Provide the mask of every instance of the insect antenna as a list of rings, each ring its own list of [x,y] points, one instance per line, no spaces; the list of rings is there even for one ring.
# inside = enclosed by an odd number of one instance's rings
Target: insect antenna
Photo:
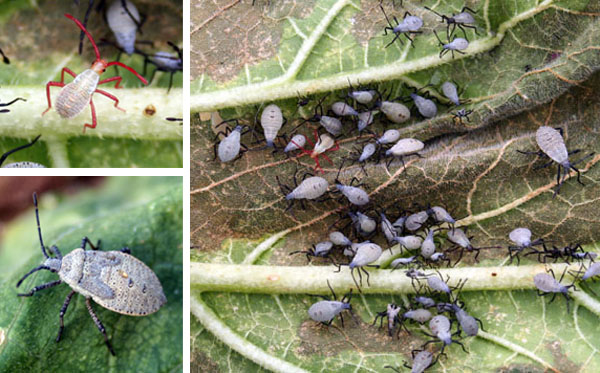
[[[92,9],[93,8],[94,0],[89,0],[89,4],[85,14],[83,23],[84,27],[87,25],[88,19]],[[78,52],[81,56],[82,52],[83,44],[83,41],[85,34],[83,30],[80,33]]]
[[[93,46],[96,57],[97,60],[101,60],[100,54],[97,46],[94,40],[91,35],[80,21],[70,14],[66,13],[63,15],[68,18],[75,22],[76,24],[88,38]]]
[[[36,219],[39,238],[40,243],[43,254],[44,255],[47,260],[49,257],[46,251],[45,246],[43,242],[42,234],[40,224],[38,206],[37,198],[37,194],[35,191],[33,194],[33,200],[35,208]]]
[[[41,265],[33,269],[24,275],[18,282],[16,286],[17,287],[19,287],[24,280],[31,274],[40,270],[49,270],[53,272],[54,272],[51,268],[44,265]]]
[[[33,146],[41,136],[42,135],[38,135],[32,142],[18,147],[7,152],[3,154],[0,158],[0,166],[1,166],[8,156],[17,151]]]

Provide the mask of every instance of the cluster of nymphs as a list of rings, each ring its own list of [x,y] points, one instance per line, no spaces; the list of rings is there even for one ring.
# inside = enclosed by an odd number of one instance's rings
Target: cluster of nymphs
[[[484,331],[483,322],[467,312],[464,301],[459,299],[460,291],[469,278],[454,280],[451,286],[449,276],[444,277],[439,271],[427,270],[443,262],[451,263],[444,253],[437,252],[433,233],[442,229],[429,227],[425,238],[414,235],[398,236],[403,230],[416,231],[428,224],[428,219],[434,224],[448,223],[447,238],[454,246],[445,252],[460,249],[459,261],[463,251],[476,251],[476,257],[480,249],[472,246],[464,231],[454,227],[454,219],[442,208],[437,206],[409,215],[400,216],[393,224],[380,212],[379,224],[381,232],[390,243],[396,242],[400,244],[402,256],[391,261],[392,270],[405,266],[405,275],[410,278],[416,295],[406,305],[388,304],[386,309],[377,313],[373,325],[380,321],[380,330],[383,325],[383,319],[387,317],[387,331],[389,336],[400,338],[401,333],[412,334],[406,323],[413,323],[422,326],[428,322],[429,332],[423,333],[432,339],[426,341],[420,349],[412,351],[412,365],[403,364],[414,372],[421,372],[435,364],[444,353],[446,346],[456,343],[467,353],[460,336],[472,337],[478,335],[480,326]],[[550,268],[547,273],[538,273],[532,278],[540,296],[551,294],[553,302],[556,295],[561,294],[565,297],[569,309],[569,288],[575,290],[575,280],[583,281],[600,276],[600,263],[594,261],[597,257],[596,253],[584,251],[579,244],[549,249],[543,239],[531,240],[532,234],[529,229],[520,227],[510,232],[509,238],[512,243],[508,248],[510,263],[516,258],[520,264],[519,254],[535,256],[542,263],[561,260],[567,263],[577,261],[581,262],[580,270],[571,273],[574,279],[571,285],[562,284],[565,271],[558,280]],[[353,257],[348,265],[353,270],[358,269],[360,285],[352,275],[357,288],[361,292],[362,281],[361,270],[367,275],[367,286],[369,277],[365,267],[380,267],[372,264],[378,260],[384,251],[380,246],[370,241],[354,243],[339,230],[329,234],[329,240],[313,245],[310,250],[293,252],[289,255],[300,253],[305,254],[309,260],[311,256],[326,258],[335,264],[331,256],[335,247],[343,249],[343,255]],[[342,327],[344,327],[342,312],[348,311],[356,322],[351,306],[352,290],[339,301],[328,280],[333,299],[321,296],[324,300],[312,304],[308,310],[308,317],[329,327],[336,316],[340,317]],[[353,227],[353,232],[357,237],[374,235],[378,222],[363,213],[349,213]],[[441,349],[437,352],[426,349],[427,345],[441,342]],[[590,264],[586,269],[585,260]],[[395,367],[385,367],[399,371]]]
[[[320,98],[314,107],[314,114],[302,119],[298,125],[285,134],[280,133],[287,120],[284,116],[280,107],[275,104],[269,104],[260,113],[260,121],[257,113],[253,127],[239,124],[238,119],[230,119],[219,123],[217,127],[233,122],[236,126],[232,129],[227,127],[224,131],[217,133],[217,137],[222,136],[222,140],[214,143],[214,159],[218,157],[221,162],[230,162],[239,158],[248,148],[242,141],[242,136],[251,131],[258,144],[258,136],[263,135],[266,146],[273,149],[273,153],[281,151],[288,156],[299,150],[300,156],[308,155],[316,162],[315,168],[323,172],[319,160],[321,156],[333,165],[326,153],[340,149],[336,140],[356,130],[362,135],[365,131],[369,134],[361,149],[357,149],[357,155],[349,159],[363,167],[365,163],[375,159],[379,161],[384,157],[388,159],[387,167],[395,158],[403,162],[407,156],[418,155],[425,145],[422,141],[411,138],[402,138],[399,129],[388,129],[382,135],[377,135],[368,128],[374,123],[378,114],[383,113],[381,122],[393,125],[404,123],[411,118],[411,110],[404,103],[412,101],[414,110],[424,118],[431,118],[437,115],[437,106],[428,92],[420,93],[424,89],[433,90],[428,86],[418,89],[412,88],[412,93],[392,99],[386,98],[374,87],[359,87],[355,89],[350,85],[347,93],[342,97],[343,101],[334,101],[325,114],[323,107],[324,102],[329,93]],[[461,105],[467,101],[459,99],[458,87],[448,80],[439,87],[451,105]],[[316,123],[317,127],[313,130],[314,142],[307,136],[296,131],[307,123]],[[461,109],[454,116],[460,118],[466,117],[473,111]],[[298,101],[299,108],[310,104],[307,99],[301,97]],[[343,124],[347,121],[353,122],[354,126],[349,129]],[[257,129],[258,122],[262,128],[262,135]],[[278,140],[283,140],[285,145],[277,144]],[[306,149],[307,142],[312,149]]]

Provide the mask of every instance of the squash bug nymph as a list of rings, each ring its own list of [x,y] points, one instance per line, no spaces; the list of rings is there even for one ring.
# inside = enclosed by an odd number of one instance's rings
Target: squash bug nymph
[[[86,306],[95,324],[104,337],[105,342],[111,354],[116,355],[109,341],[104,327],[92,308],[90,298],[98,304],[112,311],[131,316],[143,316],[151,314],[159,310],[167,301],[158,277],[151,269],[138,259],[130,255],[130,249],[126,247],[118,251],[99,251],[100,241],[94,246],[86,236],[82,240],[81,246],[63,257],[57,246],[53,245],[49,249],[54,256],[50,257],[43,242],[39,218],[36,192],[33,196],[37,226],[40,244],[45,260],[42,264],[25,274],[17,283],[17,288],[31,274],[42,269],[57,273],[61,279],[36,286],[27,293],[21,293],[17,296],[32,296],[38,291],[64,283],[68,284],[72,289],[66,298],[59,315],[60,325],[56,342],[59,342],[64,328],[63,317],[72,298],[75,293],[81,293],[86,299]],[[91,250],[86,250],[87,245],[91,246]]]

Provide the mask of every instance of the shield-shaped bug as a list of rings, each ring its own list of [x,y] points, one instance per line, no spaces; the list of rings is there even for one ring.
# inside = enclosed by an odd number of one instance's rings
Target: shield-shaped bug
[[[48,270],[59,275],[59,280],[36,286],[27,293],[22,293],[17,295],[27,297],[32,296],[38,291],[64,283],[68,284],[72,289],[66,298],[59,315],[60,325],[56,342],[60,340],[64,327],[63,318],[71,299],[75,293],[79,293],[85,297],[87,309],[95,324],[104,337],[105,342],[111,354],[116,355],[109,341],[104,327],[92,308],[91,299],[103,307],[121,314],[136,316],[142,316],[151,314],[159,310],[167,301],[159,280],[154,272],[142,262],[131,255],[129,248],[124,248],[119,251],[99,251],[100,241],[94,246],[87,237],[82,238],[81,246],[63,257],[57,246],[51,246],[49,250],[54,256],[49,256],[43,242],[37,205],[37,197],[34,192],[33,198],[35,207],[37,225],[40,244],[45,260],[42,264],[25,274],[17,283],[17,288],[31,274],[40,270]],[[92,250],[86,249],[88,244]]]
[[[108,8],[106,12],[106,20],[110,28],[113,32],[118,45],[121,48],[130,56],[135,50],[136,34],[142,23],[142,19],[135,5],[130,0],[116,0]]]
[[[557,179],[557,186],[554,193],[555,197],[559,192],[562,184],[568,175],[571,169],[577,172],[577,182],[584,186],[580,179],[580,170],[574,166],[595,154],[591,153],[584,157],[574,162],[569,161],[569,155],[582,151],[579,149],[568,152],[562,135],[562,129],[556,129],[546,126],[540,126],[536,132],[536,141],[541,150],[538,152],[529,152],[517,150],[519,153],[531,155],[530,154],[552,159],[551,161],[536,168],[537,169],[548,167],[554,162],[558,164]],[[561,166],[564,171],[564,176],[561,172]]]
[[[300,254],[298,253],[305,254],[308,262],[311,262],[311,257],[315,257],[328,258],[331,262],[335,264],[332,259],[328,257],[330,251],[333,246],[333,243],[329,241],[324,241],[318,243],[307,250],[295,251],[290,253],[289,255]]]
[[[286,211],[291,208],[295,200],[299,200],[303,208],[305,208],[302,200],[317,200],[327,192],[329,185],[328,181],[323,178],[315,176],[309,173],[305,173],[300,184],[298,184],[296,176],[297,170],[293,176],[295,188],[293,190],[289,187],[281,183],[278,176],[275,177],[281,190],[289,204]]]
[[[443,345],[439,353],[442,354],[446,346],[447,346],[454,342],[458,344],[462,347],[463,351],[468,352],[465,348],[463,344],[459,341],[452,339],[452,336],[456,335],[461,332],[459,331],[453,334],[451,331],[451,322],[446,316],[442,315],[437,315],[432,318],[429,323],[429,327],[433,335],[426,333],[424,333],[428,336],[433,337],[438,339],[431,340],[426,342],[423,346],[424,347],[429,344],[441,341]]]
[[[406,138],[398,141],[396,144],[386,151],[386,156],[391,158],[386,165],[388,169],[392,161],[396,158],[400,158],[404,168],[405,167],[404,158],[411,155],[415,155],[421,158],[422,157],[418,152],[424,148],[424,143],[419,140],[410,138]]]
[[[570,285],[564,285],[560,283],[563,279],[567,268],[566,266],[559,280],[557,281],[552,268],[547,271],[549,273],[539,273],[534,276],[533,280],[537,290],[538,296],[544,296],[548,294],[552,294],[552,297],[549,303],[553,302],[557,294],[560,293],[565,297],[567,304],[567,310],[569,313],[569,304],[570,298],[568,294],[570,288],[576,289],[574,283]]]
[[[447,32],[450,37],[454,32],[457,27],[462,30],[466,40],[467,38],[465,27],[468,28],[474,29],[477,35],[477,29],[475,25],[475,20],[472,14],[475,14],[476,12],[466,6],[462,8],[461,12],[453,15],[449,17],[441,14],[426,6],[424,8],[434,13],[440,17],[442,22],[447,22]],[[449,29],[452,25],[452,30]]]
[[[352,296],[352,288],[350,292],[344,295],[342,299],[338,301],[337,297],[328,280],[327,281],[328,286],[334,299],[332,300],[325,296],[318,296],[325,299],[314,304],[309,308],[308,313],[310,318],[327,326],[331,325],[334,318],[339,314],[342,326],[344,326],[343,321],[343,317],[341,314],[344,310],[353,311],[350,303]]]
[[[151,84],[157,71],[161,71],[170,73],[167,93],[169,93],[172,86],[174,74],[180,71],[183,72],[183,52],[179,47],[170,41],[166,43],[173,48],[177,55],[175,56],[168,52],[164,51],[160,51],[151,56],[143,54],[145,58],[143,74],[145,76],[148,62],[156,67],[153,71],[148,80]]]
[[[527,248],[545,243],[543,239],[539,239],[532,242],[531,240],[532,232],[527,228],[521,228],[523,227],[515,229],[509,233],[509,239],[516,245],[508,247],[510,259],[509,264],[513,262],[513,258],[517,257],[517,263],[520,264],[520,259],[519,254],[526,248]]]
[[[8,151],[0,157],[0,166],[3,168],[44,168],[46,167],[38,163],[30,162],[19,162],[11,163],[4,165],[3,164],[7,157],[12,154],[20,150],[28,148],[34,145],[39,139],[42,135],[39,135],[31,142]]]
[[[114,65],[127,69],[145,84],[149,84],[146,80],[132,68],[118,61],[107,62],[100,57],[99,51],[91,35],[79,21],[69,14],[64,15],[73,21],[87,36],[95,51],[96,59],[91,68],[78,75],[66,67],[61,70],[61,82],[48,82],[46,86],[46,91],[48,103],[48,108],[41,114],[44,115],[51,109],[52,105],[50,94],[50,87],[62,87],[56,101],[55,109],[62,118],[72,118],[81,112],[89,103],[91,110],[92,120],[92,124],[85,123],[83,130],[84,134],[86,128],[95,128],[97,124],[95,108],[92,95],[97,92],[115,101],[114,107],[120,110],[126,111],[118,106],[119,100],[111,94],[105,91],[97,89],[97,86],[105,83],[116,82],[115,88],[119,88],[123,77],[117,76],[100,80],[100,75],[105,71],[107,67]],[[64,74],[67,73],[75,78],[70,84],[64,84]]]
[[[222,122],[217,125],[217,128],[228,122],[235,122],[236,125],[232,131],[228,126],[223,133],[223,131],[218,132],[215,139],[222,135],[224,138],[219,142],[214,144],[213,151],[214,149],[214,156],[213,161],[218,156],[220,161],[224,163],[239,159],[244,152],[248,151],[248,149],[241,141],[241,137],[250,130],[247,126],[238,124],[240,123],[235,119],[231,119]]]
[[[474,260],[478,263],[478,255],[482,249],[500,248],[499,246],[481,247],[478,248],[473,246],[469,241],[474,237],[467,237],[466,233],[461,229],[455,229],[447,232],[447,239],[451,242],[455,244],[455,247],[446,251],[451,252],[460,249],[459,256],[458,260],[456,261],[455,265],[461,260],[465,250],[469,252],[475,252]]]
[[[454,37],[451,41],[448,34],[448,41],[445,43],[440,39],[436,31],[434,29],[434,33],[439,42],[439,45],[442,46],[442,50],[440,52],[439,57],[442,58],[446,53],[451,52],[452,58],[455,58],[454,53],[456,52],[460,54],[466,54],[462,51],[468,48],[469,44],[468,40],[462,38]]]
[[[380,7],[383,13],[388,24],[384,29],[384,35],[387,35],[389,30],[395,35],[391,42],[386,45],[386,48],[392,44],[397,40],[402,44],[404,44],[400,38],[403,34],[410,42],[412,47],[414,47],[413,39],[410,36],[410,34],[416,34],[423,33],[419,30],[423,25],[423,21],[420,17],[414,16],[409,12],[405,12],[402,22],[399,22],[394,15],[393,19],[396,24],[396,26],[393,25],[387,15],[382,5],[380,3]]]

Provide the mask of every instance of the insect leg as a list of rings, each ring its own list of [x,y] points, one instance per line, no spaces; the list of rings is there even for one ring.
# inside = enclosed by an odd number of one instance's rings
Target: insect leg
[[[88,237],[84,237],[82,240],[81,245],[81,249],[82,247],[85,251],[86,249],[86,245],[89,245],[91,248],[91,250],[96,250],[100,248],[101,240],[98,240],[96,246],[93,245],[91,241]]]
[[[43,115],[47,113],[51,108],[52,106],[50,94],[50,87],[53,86],[60,87],[64,87],[65,85],[64,83],[60,82],[48,82],[46,86],[47,99],[48,103],[48,108],[41,114]]]
[[[105,329],[103,325],[93,310],[90,303],[90,297],[86,298],[86,306],[88,310],[89,313],[100,332],[103,334],[105,342],[109,350],[113,356],[116,356],[112,347],[108,339]]]
[[[64,303],[61,308],[59,315],[60,323],[59,331],[55,342],[59,342],[64,328],[64,323],[63,318],[71,299],[75,293],[73,289],[67,296]]]
[[[52,287],[61,284],[62,282],[61,280],[58,280],[51,282],[40,285],[35,287],[28,293],[20,293],[16,295],[18,296],[27,296],[25,297],[33,296],[37,291]]]
[[[9,155],[15,152],[29,147],[35,144],[35,142],[39,139],[41,135],[38,135],[32,142],[18,147],[7,152],[3,154],[0,158],[0,167]]]
[[[6,64],[10,64],[10,60],[8,58],[0,48],[0,56],[1,54],[3,58],[3,62]]]
[[[120,251],[127,254],[131,254],[131,252],[130,248],[126,247],[124,247],[120,249]],[[98,244],[99,246],[99,243]]]
[[[118,106],[119,102],[118,98],[115,96],[105,91],[98,89],[96,89],[95,92],[104,95],[109,98],[115,101],[114,107],[124,112],[126,110]],[[90,102],[91,104],[91,101]]]
[[[90,100],[90,104],[92,120],[92,124],[84,124],[83,133],[85,133],[86,126],[87,127],[92,128],[92,129],[96,127],[97,123],[96,116],[95,108],[94,104],[92,100]]]
[[[114,87],[115,88],[119,89],[123,87],[120,87],[120,83],[122,82],[122,77],[118,76],[115,76],[113,77],[102,80],[98,82],[98,85],[100,85],[108,83],[115,81],[117,82]]]

